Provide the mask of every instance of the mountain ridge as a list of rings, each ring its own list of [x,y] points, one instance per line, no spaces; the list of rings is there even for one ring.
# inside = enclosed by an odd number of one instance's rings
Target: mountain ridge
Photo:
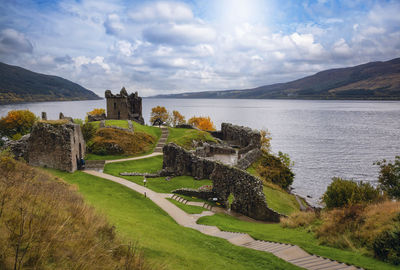
[[[330,69],[321,71],[309,76],[294,80],[289,82],[266,85],[254,88],[238,90],[228,90],[192,92],[177,94],[151,96],[151,98],[200,98],[255,99],[363,99],[386,100],[400,100],[400,58],[396,58],[388,61],[381,61],[371,62],[351,67]]]
[[[0,62],[0,104],[5,104],[27,102],[57,101],[86,100],[102,99],[93,92],[83,87],[78,84],[58,76],[37,73],[21,67],[10,65]]]

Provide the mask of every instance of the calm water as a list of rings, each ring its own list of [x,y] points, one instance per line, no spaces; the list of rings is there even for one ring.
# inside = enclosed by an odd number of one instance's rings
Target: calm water
[[[169,110],[178,110],[187,118],[205,115],[210,116],[218,128],[222,122],[229,122],[257,129],[268,129],[272,135],[272,147],[274,152],[282,151],[288,153],[295,163],[294,170],[296,174],[295,180],[293,185],[295,192],[303,196],[311,195],[310,202],[317,203],[319,199],[334,176],[376,183],[378,169],[372,162],[385,158],[391,159],[400,154],[400,102],[368,101],[314,101],[292,100],[217,100],[195,99],[143,99],[143,113],[145,120],[149,119],[151,108],[158,105],[163,105]],[[93,101],[59,102],[34,103],[0,106],[0,116],[5,115],[10,109],[28,109],[39,116],[42,111],[46,111],[49,119],[57,119],[59,113],[76,118],[85,118],[85,113],[95,108],[105,108],[105,100]]]

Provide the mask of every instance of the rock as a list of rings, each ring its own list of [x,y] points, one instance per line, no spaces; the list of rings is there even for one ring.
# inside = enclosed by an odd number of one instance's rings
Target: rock
[[[87,114],[88,120],[88,122],[101,121],[106,119],[106,115],[103,113],[104,114],[97,115],[93,115]]]

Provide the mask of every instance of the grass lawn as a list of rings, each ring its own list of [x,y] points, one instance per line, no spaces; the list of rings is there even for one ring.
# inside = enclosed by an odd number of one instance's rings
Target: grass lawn
[[[107,217],[110,223],[116,226],[117,233],[126,241],[138,242],[144,251],[145,259],[158,265],[163,265],[168,269],[197,269],[201,270],[228,269],[247,269],[251,270],[260,269],[300,269],[270,254],[235,246],[225,240],[204,235],[197,231],[180,226],[150,200],[135,192],[119,184],[80,172],[69,173],[53,170],[46,170],[76,186],[87,202]]]
[[[212,142],[216,142],[216,139],[209,134],[208,132],[196,130],[196,129],[174,128],[169,128],[169,135],[167,141],[168,142],[173,142],[178,145],[181,146],[186,149],[191,149],[193,148],[192,143],[193,141]]]
[[[231,216],[223,214],[217,214],[213,216],[202,217],[198,221],[199,224],[214,225],[220,228],[221,230],[247,233],[256,239],[295,244],[299,246],[308,252],[321,256],[358,266],[367,269],[399,269],[396,266],[382,262],[362,254],[356,251],[350,251],[319,245],[318,240],[310,233],[303,229],[295,229],[283,228],[278,224],[267,224],[253,223],[239,220]]]
[[[115,126],[128,129],[129,128],[128,121],[126,120],[106,120],[105,122],[105,126]]]
[[[203,212],[204,211],[208,211],[202,207],[189,205],[184,204],[177,201],[173,199],[168,198],[167,200],[168,200],[180,208],[184,211],[189,214],[199,214]]]
[[[106,173],[123,178],[138,184],[143,184],[143,176],[120,176],[119,173],[124,172],[156,173],[162,169],[162,156],[156,156],[148,158],[137,160],[106,164],[104,171]],[[196,180],[192,177],[188,176],[180,176],[172,178],[169,182],[165,180],[165,177],[153,178],[147,178],[147,187],[157,192],[164,193],[169,193],[173,190],[184,187],[189,188],[198,188],[204,185],[208,185],[212,184],[211,180]]]

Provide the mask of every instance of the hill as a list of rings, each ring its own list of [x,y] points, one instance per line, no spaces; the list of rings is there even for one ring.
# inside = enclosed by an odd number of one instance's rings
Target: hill
[[[56,101],[75,100],[88,100],[99,99],[101,98],[91,91],[75,83],[60,77],[36,73],[20,67],[5,64],[0,62],[0,104],[4,104],[22,102]]]
[[[263,86],[251,89],[237,90],[212,91],[198,92],[155,96],[158,98],[216,98],[239,99],[371,99],[400,100],[400,57],[392,60],[384,62],[371,62],[366,64],[345,68],[332,69],[319,72],[311,76],[305,77],[294,81]]]

